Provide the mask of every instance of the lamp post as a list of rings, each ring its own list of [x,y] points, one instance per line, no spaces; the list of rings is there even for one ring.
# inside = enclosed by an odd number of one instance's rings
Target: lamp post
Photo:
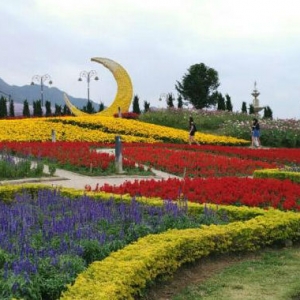
[[[90,70],[92,71],[81,71],[80,74],[78,81],[82,81],[82,78],[86,78],[87,82],[87,93],[88,101],[90,101],[90,86],[89,88],[90,83],[90,79],[94,78],[94,80],[99,80],[98,75],[97,77],[97,72],[94,70]]]
[[[41,106],[43,106],[44,101],[43,96],[43,92],[44,82],[49,81],[50,86],[53,83],[51,79],[50,75],[46,74],[44,75],[34,75],[32,78],[31,86],[32,85],[36,84],[34,82],[40,83],[41,91]]]

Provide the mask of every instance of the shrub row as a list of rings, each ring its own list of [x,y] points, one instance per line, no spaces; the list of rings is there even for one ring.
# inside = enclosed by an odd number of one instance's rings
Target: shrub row
[[[291,181],[296,183],[300,183],[300,172],[292,172],[287,170],[273,169],[264,169],[262,170],[255,170],[253,174],[253,177],[258,178],[272,178],[282,180],[291,180]]]

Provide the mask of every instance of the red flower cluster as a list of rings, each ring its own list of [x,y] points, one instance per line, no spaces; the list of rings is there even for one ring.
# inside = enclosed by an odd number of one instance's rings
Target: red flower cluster
[[[229,177],[221,178],[209,178],[205,179],[197,178],[191,179],[187,178],[183,180],[171,178],[170,179],[157,181],[153,180],[145,180],[130,182],[126,182],[119,186],[113,186],[106,184],[98,189],[100,191],[119,194],[129,194],[133,196],[158,197],[165,199],[175,200],[182,196],[190,201],[200,203],[210,203],[228,205],[244,205],[254,207],[272,207],[285,210],[293,210],[300,211],[300,185],[287,181],[282,181],[274,179],[260,179]]]
[[[264,162],[257,160],[218,154],[209,153],[201,148],[194,151],[182,149],[182,150],[171,148],[171,149],[167,146],[164,148],[150,144],[147,146],[139,147],[126,145],[123,152],[126,157],[132,160],[161,170],[173,174],[180,176],[197,177],[211,177],[234,176],[252,176],[254,170],[266,168],[274,168],[278,165],[274,163]],[[231,147],[224,147],[225,149]]]
[[[88,168],[99,168],[104,171],[108,169],[111,164],[114,164],[115,160],[115,156],[113,154],[105,153],[100,153],[90,147],[96,145],[94,144],[86,142],[13,142],[7,142],[5,143],[0,143],[0,150],[8,149],[20,155],[46,158],[62,165],[69,165]],[[123,164],[124,168],[135,168],[135,162],[128,159],[124,159]]]

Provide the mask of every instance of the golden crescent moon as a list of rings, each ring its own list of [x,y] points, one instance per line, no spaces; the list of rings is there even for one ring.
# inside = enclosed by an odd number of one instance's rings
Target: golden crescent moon
[[[110,59],[105,58],[100,58],[96,57],[90,59],[103,65],[110,70],[116,80],[118,89],[115,98],[113,102],[109,107],[104,110],[92,115],[112,116],[120,111],[122,112],[128,112],[132,100],[133,94],[133,89],[130,77],[126,71],[121,65]],[[67,106],[70,110],[75,116],[90,115],[90,114],[85,113],[75,107],[68,98],[66,94],[64,94],[64,99]]]

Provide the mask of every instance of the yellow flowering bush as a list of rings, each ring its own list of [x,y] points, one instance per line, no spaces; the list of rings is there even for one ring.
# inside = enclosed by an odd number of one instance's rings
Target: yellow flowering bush
[[[171,128],[163,126],[140,122],[141,121],[101,116],[81,116],[77,117],[51,118],[21,119],[23,120],[0,120],[0,141],[47,141],[51,140],[52,129],[56,131],[56,141],[78,141],[101,142],[114,142],[116,134],[121,136],[122,141],[127,142],[144,142],[151,143],[164,141],[169,142],[183,143],[187,142],[187,132],[183,130]],[[241,145],[248,144],[248,141],[225,136],[218,136],[197,132],[195,137],[198,142],[205,144],[212,144]]]

